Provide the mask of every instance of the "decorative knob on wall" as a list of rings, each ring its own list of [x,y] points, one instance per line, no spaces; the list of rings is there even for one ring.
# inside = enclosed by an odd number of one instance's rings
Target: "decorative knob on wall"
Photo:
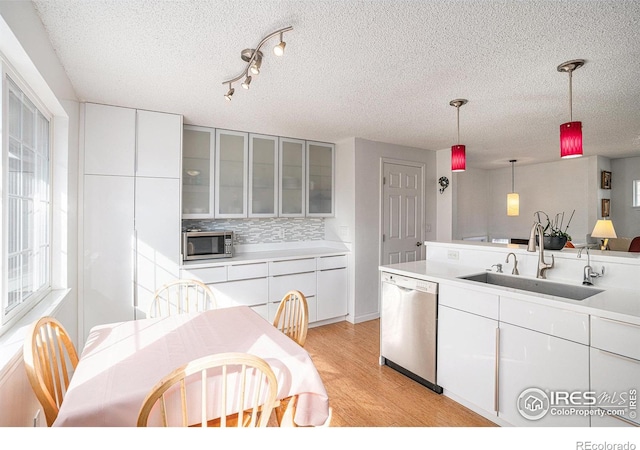
[[[441,187],[440,186],[439,192],[442,194],[449,185],[449,181],[448,178],[443,176],[442,178],[441,176],[438,182]]]

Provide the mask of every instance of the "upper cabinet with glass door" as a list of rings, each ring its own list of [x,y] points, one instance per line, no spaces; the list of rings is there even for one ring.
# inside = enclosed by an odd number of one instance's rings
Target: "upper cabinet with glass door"
[[[335,146],[332,144],[308,141],[306,142],[307,158],[307,216],[326,217],[334,216],[334,156]]]
[[[184,126],[183,133],[182,205],[183,213],[183,218],[213,218],[213,197],[212,184],[214,169],[214,159],[215,137],[214,129],[194,126]]]
[[[305,217],[305,182],[306,160],[305,141],[280,137],[279,150],[279,217]]]
[[[278,200],[277,188],[278,172],[278,138],[274,136],[270,136],[255,134],[249,134],[249,184],[248,217],[276,217],[278,212],[277,206]]]
[[[247,211],[248,185],[247,181],[248,153],[248,133],[216,129],[215,188],[215,218],[247,218]]]

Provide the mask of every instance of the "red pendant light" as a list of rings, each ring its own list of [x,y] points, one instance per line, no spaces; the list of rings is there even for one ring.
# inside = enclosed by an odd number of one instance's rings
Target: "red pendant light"
[[[579,59],[565,62],[558,66],[557,69],[560,72],[567,72],[569,76],[570,121],[560,125],[560,144],[561,158],[573,158],[583,156],[582,133],[582,122],[572,120],[572,72],[584,65],[585,61]]]
[[[456,99],[451,101],[450,100],[450,105],[456,107],[457,115],[457,145],[451,146],[451,168],[452,172],[464,172],[466,168],[466,145],[459,145],[459,108],[469,101],[465,99]]]

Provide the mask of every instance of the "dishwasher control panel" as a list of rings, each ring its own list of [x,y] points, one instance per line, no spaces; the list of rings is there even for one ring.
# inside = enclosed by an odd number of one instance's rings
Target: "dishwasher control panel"
[[[383,282],[397,285],[406,289],[412,289],[433,294],[438,294],[438,284],[434,282],[393,274],[385,272],[382,272],[381,278]]]

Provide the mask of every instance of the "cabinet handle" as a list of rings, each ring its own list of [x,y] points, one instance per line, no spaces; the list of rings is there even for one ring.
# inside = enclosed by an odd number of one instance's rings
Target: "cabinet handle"
[[[345,266],[346,267],[341,267],[326,269],[320,269],[319,271],[323,272],[325,271],[329,271],[345,269],[347,267]]]
[[[635,328],[640,328],[639,326],[628,322],[624,322],[617,320],[601,317],[597,317],[597,319],[603,321],[630,327]]]
[[[315,273],[315,271],[309,271],[309,272],[291,273],[284,274],[272,275],[271,277],[275,278],[287,276],[304,274]]]
[[[494,385],[494,411],[499,412],[499,373],[500,339],[500,327],[496,328],[495,349],[495,362]]]
[[[622,355],[614,353],[600,349],[597,350],[601,353],[607,354],[605,355],[616,357],[623,360],[637,364],[638,364],[638,360]]]

